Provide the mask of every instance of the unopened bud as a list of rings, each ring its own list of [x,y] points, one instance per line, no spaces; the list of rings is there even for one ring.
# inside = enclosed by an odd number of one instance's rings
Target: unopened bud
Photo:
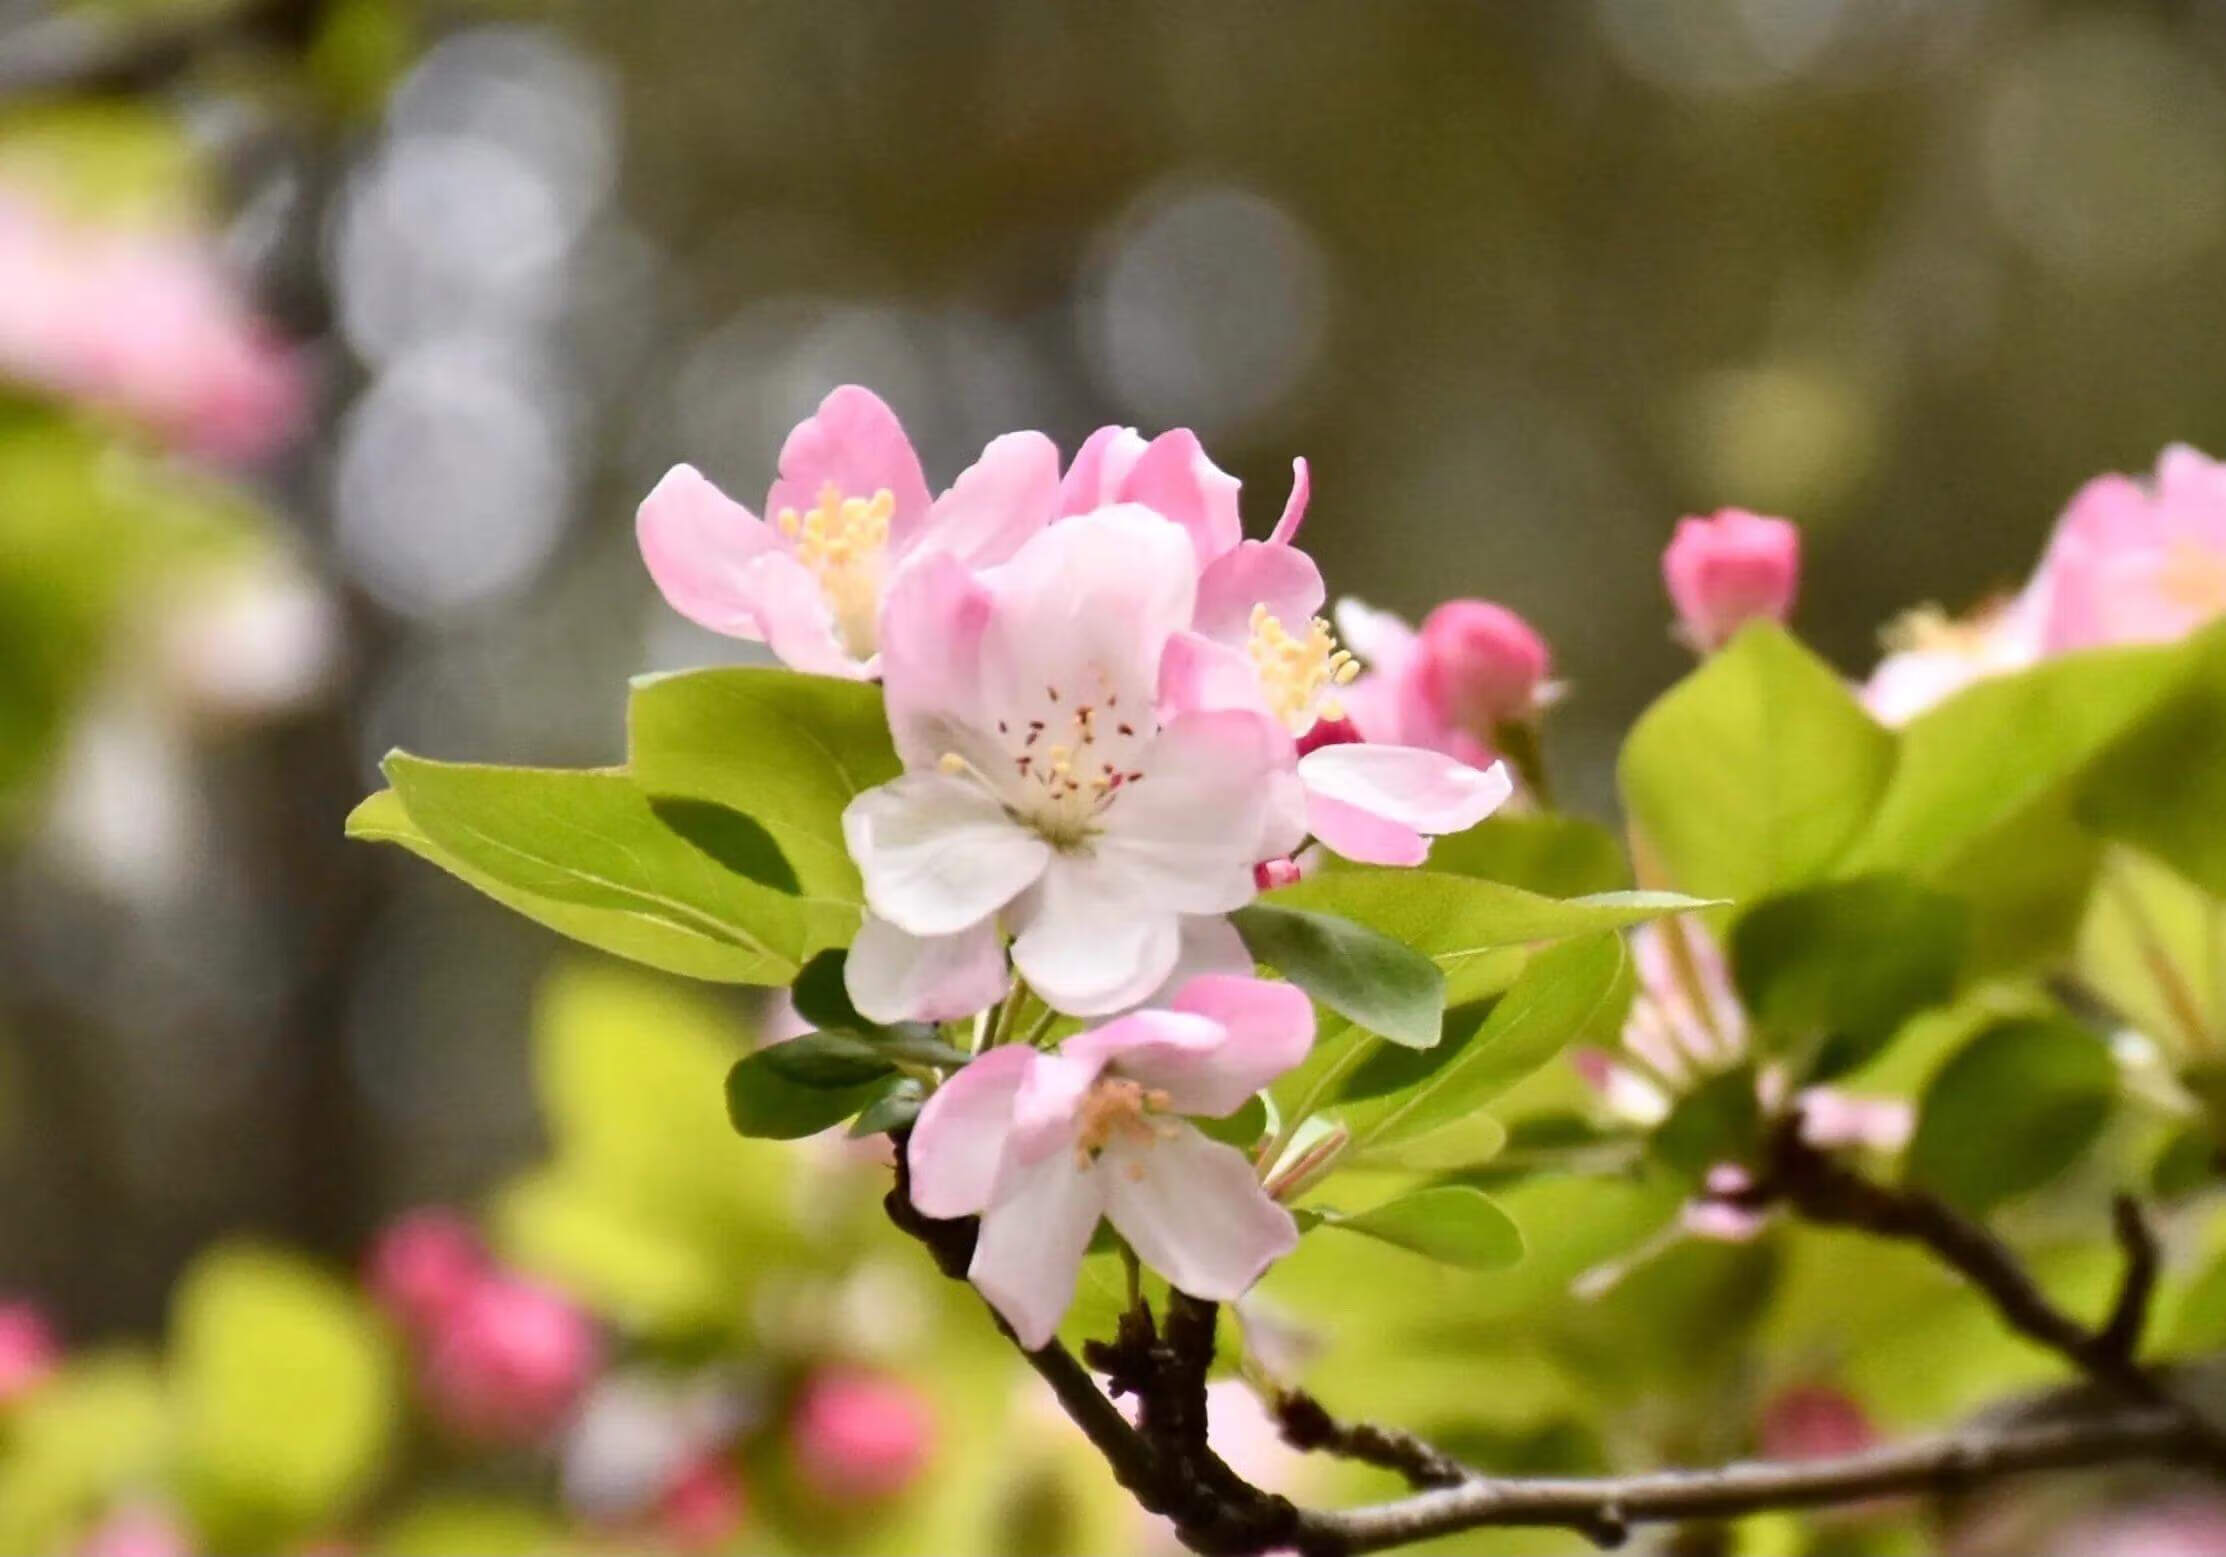
[[[399,1322],[414,1331],[426,1332],[443,1323],[487,1273],[487,1255],[475,1227],[459,1213],[430,1207],[408,1213],[388,1225],[375,1242],[367,1262],[366,1280],[375,1299]]]
[[[1501,726],[1524,723],[1535,717],[1544,702],[1551,668],[1549,650],[1540,635],[1520,616],[1502,606],[1479,600],[1454,600],[1437,607],[1422,624],[1412,671],[1416,691],[1439,722],[1490,743]]]
[[[15,1401],[41,1383],[52,1373],[60,1361],[61,1349],[52,1327],[41,1309],[29,1301],[0,1304],[0,1406]]]
[[[801,1480],[810,1491],[830,1503],[889,1497],[907,1488],[924,1467],[932,1451],[933,1422],[924,1400],[911,1386],[895,1378],[856,1369],[832,1368],[821,1371],[806,1385],[793,1422],[795,1463]]]
[[[1693,647],[1705,651],[1721,647],[1743,625],[1758,618],[1782,622],[1790,615],[1797,592],[1800,567],[1800,534],[1791,522],[1726,508],[1707,518],[1689,517],[1680,521],[1662,558],[1663,579],[1680,619],[1682,634]]]
[[[448,1315],[433,1338],[422,1376],[427,1399],[436,1416],[460,1438],[491,1444],[524,1444],[544,1439],[567,1419],[601,1364],[601,1342],[589,1317],[566,1299],[529,1281],[506,1275],[491,1275],[477,1282]]]

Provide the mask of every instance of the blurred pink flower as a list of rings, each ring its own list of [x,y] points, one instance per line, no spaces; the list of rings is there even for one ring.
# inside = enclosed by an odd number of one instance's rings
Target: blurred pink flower
[[[1093,1016],[1139,1002],[1169,977],[1182,948],[1184,917],[1222,915],[1250,901],[1270,819],[1271,781],[1288,753],[1271,721],[1243,711],[1156,715],[1154,697],[1164,646],[1191,617],[1196,581],[1183,533],[1156,513],[1125,505],[1066,520],[1034,536],[1008,563],[977,575],[946,555],[912,565],[892,591],[883,622],[887,712],[906,774],[855,798],[844,813],[845,842],[859,867],[870,912],[846,963],[849,994],[862,1012],[878,1020],[963,1017],[993,1002],[1006,988],[1002,930],[1013,931],[1012,959],[1034,990],[1059,1010]]]
[[[1792,611],[1800,575],[1801,545],[1799,529],[1790,522],[1729,507],[1710,516],[1681,519],[1661,559],[1664,582],[1680,619],[1680,633],[1693,647],[1705,651],[1719,648],[1747,623],[1756,620],[1785,621]]]
[[[2184,1495],[2138,1507],[2106,1511],[2080,1520],[2047,1546],[2047,1557],[2226,1557],[2226,1505],[2212,1498]]]
[[[473,1284],[429,1339],[421,1377],[427,1401],[437,1418],[459,1437],[488,1444],[525,1444],[543,1440],[566,1421],[602,1363],[602,1345],[591,1318],[565,1298],[528,1280],[506,1274],[492,1274]]]
[[[2092,480],[2076,494],[2059,521],[2035,582],[2040,602],[2040,648],[2049,655],[2104,645],[2175,640],[2226,611],[2226,467],[2181,444],[2164,450],[2149,482],[2114,474]]]
[[[1422,622],[1413,662],[1414,691],[1439,726],[1473,732],[1488,743],[1490,731],[1534,718],[1550,694],[1550,653],[1543,639],[1522,617],[1505,607],[1481,600],[1465,599],[1442,603]]]
[[[654,1526],[666,1545],[687,1553],[717,1551],[727,1546],[746,1521],[749,1510],[747,1487],[729,1455],[718,1453],[705,1456],[682,1472],[659,1501]]]
[[[165,1508],[135,1501],[111,1511],[88,1533],[76,1549],[76,1557],[193,1557],[196,1547],[186,1526]]]
[[[948,556],[975,568],[1004,562],[1051,519],[1058,497],[1058,451],[1038,432],[1002,435],[942,496],[931,499],[919,461],[894,412],[870,390],[849,384],[833,390],[784,443],[762,521],[688,465],[675,466],[638,508],[637,535],[645,563],[666,600],[680,613],[716,633],[765,642],[782,661],[800,671],[865,679],[878,674],[883,598],[906,564],[927,556]]]
[[[916,1388],[892,1376],[850,1367],[828,1367],[816,1372],[804,1387],[792,1420],[792,1450],[800,1480],[815,1496],[831,1504],[886,1498],[906,1490],[924,1469],[933,1452],[933,1417],[927,1402]]]
[[[27,386],[118,413],[187,450],[227,460],[252,461],[272,455],[298,432],[307,409],[309,385],[299,356],[256,317],[211,250],[195,238],[176,233],[117,233],[70,225],[27,195],[0,193],[0,373]]]
[[[2015,597],[1990,603],[1962,619],[1951,619],[1936,608],[1922,607],[1906,613],[1889,625],[1883,636],[1888,650],[1859,694],[1864,705],[1880,723],[1897,728],[1979,681],[2032,666],[2040,659],[2041,596],[2033,588]]]
[[[0,1406],[20,1398],[46,1380],[61,1362],[62,1349],[53,1328],[43,1310],[32,1302],[21,1300],[0,1304]]]
[[[1838,1457],[1857,1453],[1879,1445],[1880,1434],[1858,1401],[1844,1389],[1807,1383],[1782,1389],[1765,1402],[1758,1422],[1757,1449],[1767,1459],[1796,1461]]]
[[[1052,1055],[1019,1044],[990,1049],[929,1098],[909,1142],[913,1202],[930,1218],[982,1217],[969,1277],[1030,1350],[1048,1343],[1071,1301],[1083,1254],[1100,1219],[1109,1219],[1142,1260],[1182,1291],[1207,1300],[1234,1301],[1298,1240],[1291,1215],[1267,1197],[1244,1153],[1201,1135],[1183,1116],[1225,1117],[1307,1055],[1315,1028],[1309,1000],[1290,985],[1225,975],[1193,979],[1165,1009],[1144,1010],[1069,1039]]]
[[[491,1274],[489,1257],[474,1225],[461,1214],[438,1207],[411,1211],[388,1224],[375,1241],[366,1263],[366,1279],[373,1297],[400,1323],[418,1333],[429,1333],[453,1318],[473,1291]]]

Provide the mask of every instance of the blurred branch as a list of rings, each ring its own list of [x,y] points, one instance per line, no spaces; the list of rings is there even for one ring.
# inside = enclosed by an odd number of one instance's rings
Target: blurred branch
[[[168,19],[126,15],[120,11],[80,7],[47,15],[34,22],[0,32],[0,100],[34,95],[106,95],[158,89],[184,74],[213,49],[257,42],[298,48],[322,7],[313,0],[247,0],[229,7],[192,8],[187,14]]]
[[[1884,1497],[1949,1494],[2026,1473],[2138,1462],[2219,1465],[2217,1442],[2204,1421],[2133,1364],[2132,1351],[2154,1276],[2155,1247],[2138,1215],[2122,1207],[2117,1226],[2129,1255],[2127,1276],[2109,1324],[2091,1333],[2053,1308],[2005,1252],[1976,1255],[1969,1235],[1993,1241],[1936,1204],[1915,1224],[1931,1228],[1938,1214],[1960,1223],[1948,1243],[2006,1295],[2022,1320],[2098,1359],[2114,1354],[2155,1398],[2118,1406],[2083,1395],[1927,1439],[1830,1458],[1595,1478],[1497,1478],[1475,1472],[1412,1434],[1371,1424],[1341,1422],[1310,1396],[1293,1391],[1276,1402],[1277,1415],[1290,1442],[1392,1469],[1428,1491],[1348,1511],[1303,1509],[1242,1479],[1210,1449],[1204,1384],[1215,1352],[1216,1305],[1172,1292],[1161,1325],[1141,1303],[1122,1316],[1115,1340],[1086,1348],[1088,1364],[1107,1376],[1107,1389],[1059,1342],[1024,1355],[1104,1458],[1118,1482],[1148,1511],[1168,1517],[1191,1550],[1230,1557],[1282,1549],[1322,1557],[1381,1551],[1477,1528],[1565,1528],[1607,1547],[1620,1545],[1636,1525],[1860,1503]],[[891,1222],[924,1244],[947,1276],[964,1281],[975,1245],[977,1222],[924,1218],[911,1203],[905,1137],[898,1134],[896,1183],[884,1201]],[[1113,1402],[1124,1394],[1139,1402],[1133,1426]],[[1856,1180],[1867,1193],[1901,1194]]]

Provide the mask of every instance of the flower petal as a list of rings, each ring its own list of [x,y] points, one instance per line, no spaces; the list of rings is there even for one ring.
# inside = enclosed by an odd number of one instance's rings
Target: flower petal
[[[1107,425],[1094,431],[1082,444],[1061,483],[1058,514],[1063,517],[1085,513],[1117,502],[1122,484],[1147,446],[1134,428]]]
[[[1254,896],[1253,864],[1260,858],[1275,797],[1272,779],[1287,764],[1292,748],[1288,735],[1268,719],[1238,710],[1184,715],[1165,726],[1142,758],[1143,780],[1123,790],[1106,812],[1093,863],[1108,889],[1185,914],[1223,913],[1241,906]]]
[[[1312,1004],[1295,986],[1247,977],[1210,976],[1191,980],[1168,1010],[1144,1010],[1069,1040],[1062,1051],[1069,1057],[1100,1062],[1130,1079],[1165,1092],[1174,1111],[1217,1118],[1234,1112],[1252,1095],[1305,1058],[1315,1032]]]
[[[1512,781],[1503,763],[1481,770],[1438,752],[1364,742],[1321,747],[1300,759],[1298,771],[1312,798],[1339,802],[1429,835],[1464,831],[1495,811],[1512,794]]]
[[[916,1121],[908,1146],[912,1202],[924,1216],[945,1219],[980,1213],[989,1204],[1012,1125],[1015,1098],[1039,1056],[1026,1046],[1009,1045],[988,1051],[958,1071],[927,1100]]]
[[[817,577],[789,552],[769,549],[742,566],[737,579],[738,597],[748,601],[765,642],[787,666],[808,673],[867,680],[877,668],[875,662],[858,660],[846,649]]]
[[[1306,826],[1320,842],[1350,861],[1396,867],[1414,867],[1426,862],[1429,842],[1414,828],[1346,803],[1311,794],[1307,795]]]
[[[1168,905],[1130,898],[1108,888],[1087,860],[1054,857],[1037,887],[1014,911],[1018,932],[1012,948],[1013,962],[1037,993],[1058,1010],[1080,1015],[1096,1015],[1129,1008],[1163,983],[1177,956],[1180,940],[1179,915]]]
[[[842,814],[845,842],[863,877],[868,904],[875,913],[915,935],[946,935],[971,928],[1013,900],[1042,874],[1053,853],[1040,837],[1012,821],[998,801],[973,780],[930,770],[911,772],[856,797]]]
[[[1117,1136],[1099,1159],[1106,1213],[1143,1261],[1185,1294],[1211,1301],[1234,1301],[1243,1295],[1274,1260],[1295,1249],[1299,1237],[1292,1217],[1263,1192],[1250,1161],[1235,1148],[1209,1140],[1184,1125],[1172,1135],[1144,1144]]]
[[[1397,676],[1417,649],[1420,640],[1414,629],[1392,612],[1377,609],[1356,598],[1347,596],[1335,605],[1333,616],[1337,632],[1344,645],[1375,671],[1386,676]]]
[[[1059,502],[1060,480],[1057,447],[1040,432],[1024,431],[1003,435],[987,445],[979,457],[933,505],[928,522],[912,542],[912,556],[927,552],[946,553],[978,568],[1008,561],[1026,541],[1052,520]]]
[[[1010,984],[1002,940],[993,917],[951,935],[916,936],[869,912],[852,945],[845,966],[845,987],[856,1010],[875,1022],[956,1020],[976,1014],[1004,996]]]
[[[1103,1210],[1102,1171],[1078,1167],[1072,1152],[1055,1151],[1026,1166],[1006,1165],[982,1219],[968,1277],[1008,1324],[1024,1349],[1037,1350],[1050,1343],[1072,1299],[1082,1259]]]
[[[1194,629],[1218,641],[1240,646],[1250,639],[1253,608],[1261,605],[1294,633],[1320,611],[1327,594],[1318,568],[1309,555],[1292,546],[1244,540],[1206,565],[1200,576]]]
[[[1244,650],[1194,632],[1181,632],[1169,638],[1160,663],[1159,698],[1162,718],[1195,712],[1209,712],[1234,709],[1266,715],[1268,710],[1257,669]]]
[[[843,497],[871,499],[879,490],[889,490],[894,500],[889,545],[899,553],[907,549],[913,531],[926,520],[932,503],[919,460],[893,411],[873,392],[856,385],[843,385],[826,395],[814,415],[793,429],[780,452],[778,476],[765,501],[768,518],[790,509],[806,513],[819,502],[822,489],[831,483]]]
[[[1257,964],[1233,925],[1226,918],[1216,915],[1185,916],[1181,921],[1177,961],[1158,990],[1141,1002],[1146,1006],[1163,1007],[1194,979],[1210,975],[1253,976]]]
[[[736,637],[760,638],[753,594],[740,588],[739,576],[744,563],[779,543],[774,531],[687,464],[673,466],[639,506],[636,519],[637,540],[647,568],[667,602],[678,612],[712,631]]]
[[[1181,526],[1191,538],[1200,568],[1235,547],[1242,538],[1239,498],[1240,483],[1214,465],[1190,429],[1174,429],[1150,441],[1120,487],[1122,500],[1145,505]]]
[[[890,587],[880,622],[880,659],[888,718],[897,751],[910,768],[929,768],[954,749],[976,763],[995,760],[981,730],[986,721],[981,709],[981,659],[984,636],[994,602],[990,592],[977,575],[952,556],[934,553],[907,564]]]

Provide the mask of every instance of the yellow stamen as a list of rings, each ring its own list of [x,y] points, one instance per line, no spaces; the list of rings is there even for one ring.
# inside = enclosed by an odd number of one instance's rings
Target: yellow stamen
[[[1302,734],[1320,718],[1342,718],[1342,706],[1330,693],[1335,688],[1349,685],[1362,670],[1351,654],[1339,647],[1327,620],[1317,617],[1310,620],[1303,635],[1295,635],[1261,603],[1253,608],[1247,649],[1268,707],[1295,734]]]
[[[1075,1151],[1078,1166],[1087,1167],[1097,1154],[1119,1137],[1144,1147],[1175,1132],[1173,1121],[1151,1117],[1169,1107],[1169,1094],[1126,1079],[1104,1078],[1096,1082],[1080,1106]]]
[[[805,514],[785,507],[775,519],[777,529],[794,542],[794,555],[815,575],[846,648],[861,658],[871,654],[877,646],[877,622],[884,561],[894,509],[894,495],[889,489],[879,489],[869,498],[847,497],[831,482],[821,487],[816,505]]]

